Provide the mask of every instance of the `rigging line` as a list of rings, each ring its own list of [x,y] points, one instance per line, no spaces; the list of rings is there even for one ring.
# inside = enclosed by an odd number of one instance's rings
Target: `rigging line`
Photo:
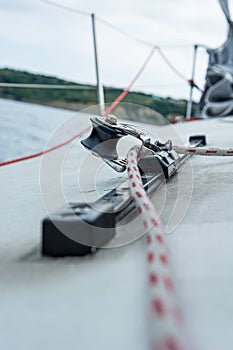
[[[148,46],[152,48],[152,47],[156,46],[155,44],[139,37],[131,33],[112,23],[96,15],[96,19],[100,22],[114,30],[136,41],[141,44]],[[47,4],[52,5],[61,9],[87,16],[91,16],[91,13],[84,11],[68,6],[60,4],[50,0],[38,0],[40,1]],[[179,48],[186,48],[194,45],[190,43],[191,44],[185,44],[173,45],[175,44],[167,45],[162,45],[163,48],[168,48],[172,49]]]
[[[173,71],[176,75],[177,75],[183,80],[189,83],[189,79],[186,77],[179,71],[177,69],[170,61],[161,49],[160,47],[157,47],[157,51],[158,51],[160,55],[167,64]]]
[[[114,30],[119,32],[124,35],[129,37],[134,40],[141,43],[141,44],[152,47],[155,45],[151,43],[136,36],[128,32],[113,24],[98,16],[96,16],[96,19],[100,22],[113,29]],[[83,15],[90,16],[91,16],[91,13],[90,13],[76,9],[75,8],[60,4],[50,0],[40,0],[40,1],[54,6],[59,8],[67,10],[71,12],[75,12]]]
[[[233,149],[231,148],[208,148],[196,147],[176,146],[174,144],[173,149],[179,154],[189,154],[203,156],[233,156]]]
[[[155,47],[153,47],[140,69],[134,77],[133,79],[128,86],[115,100],[105,111],[101,116],[104,117],[106,117],[106,115],[111,113],[115,107],[119,104],[129,92],[144,70],[151,59],[154,53],[157,48]]]
[[[119,27],[117,25],[113,24],[98,16],[95,18],[100,22],[114,30],[136,41],[142,44],[150,47],[154,47],[155,46],[154,44],[150,42],[140,38]]]
[[[146,46],[153,47],[157,46],[156,44],[139,37],[135,35],[108,21],[98,16],[96,16],[96,19],[103,24],[120,33],[132,39],[137,42]],[[190,43],[191,44],[185,44],[173,45],[175,44],[167,45],[162,45],[161,47],[169,49],[182,48],[186,48],[194,45]]]
[[[91,13],[85,11],[79,10],[75,8],[61,4],[55,2],[50,0],[38,0],[41,2],[54,6],[58,8],[72,12],[73,12],[83,15],[87,16],[91,16]]]
[[[29,155],[17,158],[6,161],[0,162],[0,167],[27,160],[39,157],[43,155],[58,149],[74,141],[85,133],[90,130],[90,126],[88,127],[72,137],[64,142],[40,152],[39,152]],[[129,91],[136,81],[140,76],[146,67],[149,61],[153,55],[155,48],[153,48],[141,67],[128,86],[113,102],[106,110],[102,115],[102,117],[104,117],[113,110],[120,101],[127,95]]]
[[[84,86],[74,85],[62,85],[44,84],[31,84],[13,83],[4,83],[0,82],[0,87],[4,87],[9,88],[9,87],[18,88],[30,88],[49,89],[65,89],[84,90],[92,90],[97,88],[95,87]]]
[[[0,166],[4,166],[19,162],[39,157],[56,150],[62,147],[67,145],[76,140],[80,137],[84,135],[86,132],[90,130],[90,127],[88,127],[86,128],[66,141],[54,146],[39,152],[29,155],[21,157],[6,161],[0,162]]]
[[[142,87],[140,88],[146,87],[144,88],[150,87],[157,88],[170,87],[175,86],[173,87],[180,86],[184,86],[184,83],[168,83],[166,84],[149,84],[137,85],[139,84],[134,85],[134,88],[138,88]]]

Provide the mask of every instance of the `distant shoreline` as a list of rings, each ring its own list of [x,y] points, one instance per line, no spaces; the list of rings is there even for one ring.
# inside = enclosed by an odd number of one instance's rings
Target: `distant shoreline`
[[[5,83],[35,84],[64,85],[77,85],[79,88],[75,90],[67,89],[38,89],[6,87],[0,87],[0,98],[11,99],[11,100],[27,102],[42,105],[69,110],[78,111],[91,107],[97,104],[96,91],[95,89],[86,89],[86,87],[92,87],[94,86],[80,84],[60,79],[55,77],[31,73],[29,72],[6,68],[2,68],[0,71],[0,82]],[[169,97],[165,98],[139,92],[129,92],[123,102],[131,103],[149,108],[161,114],[171,122],[176,116],[185,115],[187,100],[177,100]],[[106,103],[111,103],[123,90],[118,88],[108,87],[104,87],[105,99]],[[193,113],[194,115],[195,105],[194,103]]]

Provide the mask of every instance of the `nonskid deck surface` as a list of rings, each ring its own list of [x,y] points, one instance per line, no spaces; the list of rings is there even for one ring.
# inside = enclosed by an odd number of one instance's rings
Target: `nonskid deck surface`
[[[64,347],[84,349],[127,349],[146,350],[146,272],[144,238],[119,248],[100,250],[94,257],[54,259],[42,258],[39,252],[41,233],[41,220],[46,214],[41,198],[38,179],[40,160],[38,159],[2,168],[0,172],[1,189],[0,282],[1,297],[0,302],[0,347],[7,349],[63,349]],[[185,311],[187,327],[198,348],[208,350],[221,349],[230,350],[233,341],[232,326],[233,263],[232,250],[233,241],[232,200],[233,184],[232,169],[232,160],[227,158],[192,157],[193,182],[193,191],[187,212],[176,229],[167,237],[172,255],[172,266],[178,282],[178,292]],[[177,125],[176,128],[183,137],[196,133],[207,134],[208,146],[225,147],[232,147],[233,118],[195,122]],[[165,190],[161,188],[153,197],[154,204],[161,210],[161,202],[167,195],[166,207],[161,215],[165,222],[178,196],[177,192],[178,184],[181,191],[181,195],[185,195],[183,189],[190,185],[190,167],[188,163],[180,170],[179,174],[167,183]],[[66,169],[67,197],[71,198],[78,186],[72,179],[76,173],[72,164],[77,164],[88,154],[81,148],[75,147],[70,153]],[[100,178],[98,192],[103,194],[125,178],[117,180],[114,171],[105,172]],[[95,184],[87,180],[83,185],[84,200],[94,199],[96,194]],[[166,135],[166,127],[150,126],[152,132]],[[85,164],[84,171],[87,178],[92,166],[90,162]],[[126,230],[136,230],[137,226],[133,225]]]

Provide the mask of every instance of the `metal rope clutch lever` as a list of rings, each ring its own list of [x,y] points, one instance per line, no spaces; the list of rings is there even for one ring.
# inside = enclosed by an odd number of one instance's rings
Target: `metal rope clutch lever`
[[[129,124],[124,123],[120,123],[115,116],[111,115],[107,115],[105,118],[97,116],[90,118],[92,125],[92,130],[90,135],[85,139],[81,141],[82,145],[92,152],[96,156],[101,158],[111,167],[118,172],[122,172],[126,170],[126,158],[119,156],[117,152],[117,144],[120,138],[129,135],[141,140],[144,144],[144,139],[148,136],[145,132],[141,130],[137,127]]]

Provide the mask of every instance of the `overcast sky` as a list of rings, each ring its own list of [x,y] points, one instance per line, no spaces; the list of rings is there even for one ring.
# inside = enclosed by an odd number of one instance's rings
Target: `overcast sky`
[[[66,11],[44,3],[39,0],[0,0],[0,43],[1,47],[0,62],[0,67],[10,67],[54,75],[78,82],[95,84],[95,74],[93,52],[93,46],[90,17]],[[227,28],[226,21],[217,0],[116,0],[54,0],[52,1],[85,11],[90,12],[135,35],[164,48],[166,55],[181,72],[189,78],[191,73],[193,43],[202,43],[214,48],[222,44],[226,38]],[[102,80],[105,85],[123,87],[127,86],[149,53],[150,48],[135,41],[115,31],[101,23],[97,21],[97,34],[100,64]],[[156,53],[146,70],[136,84],[134,89],[153,93],[157,95],[187,98],[189,90],[187,84],[174,74]],[[200,50],[197,65],[197,81],[199,85],[203,85],[207,59],[204,50]],[[194,97],[200,98],[197,92]]]

